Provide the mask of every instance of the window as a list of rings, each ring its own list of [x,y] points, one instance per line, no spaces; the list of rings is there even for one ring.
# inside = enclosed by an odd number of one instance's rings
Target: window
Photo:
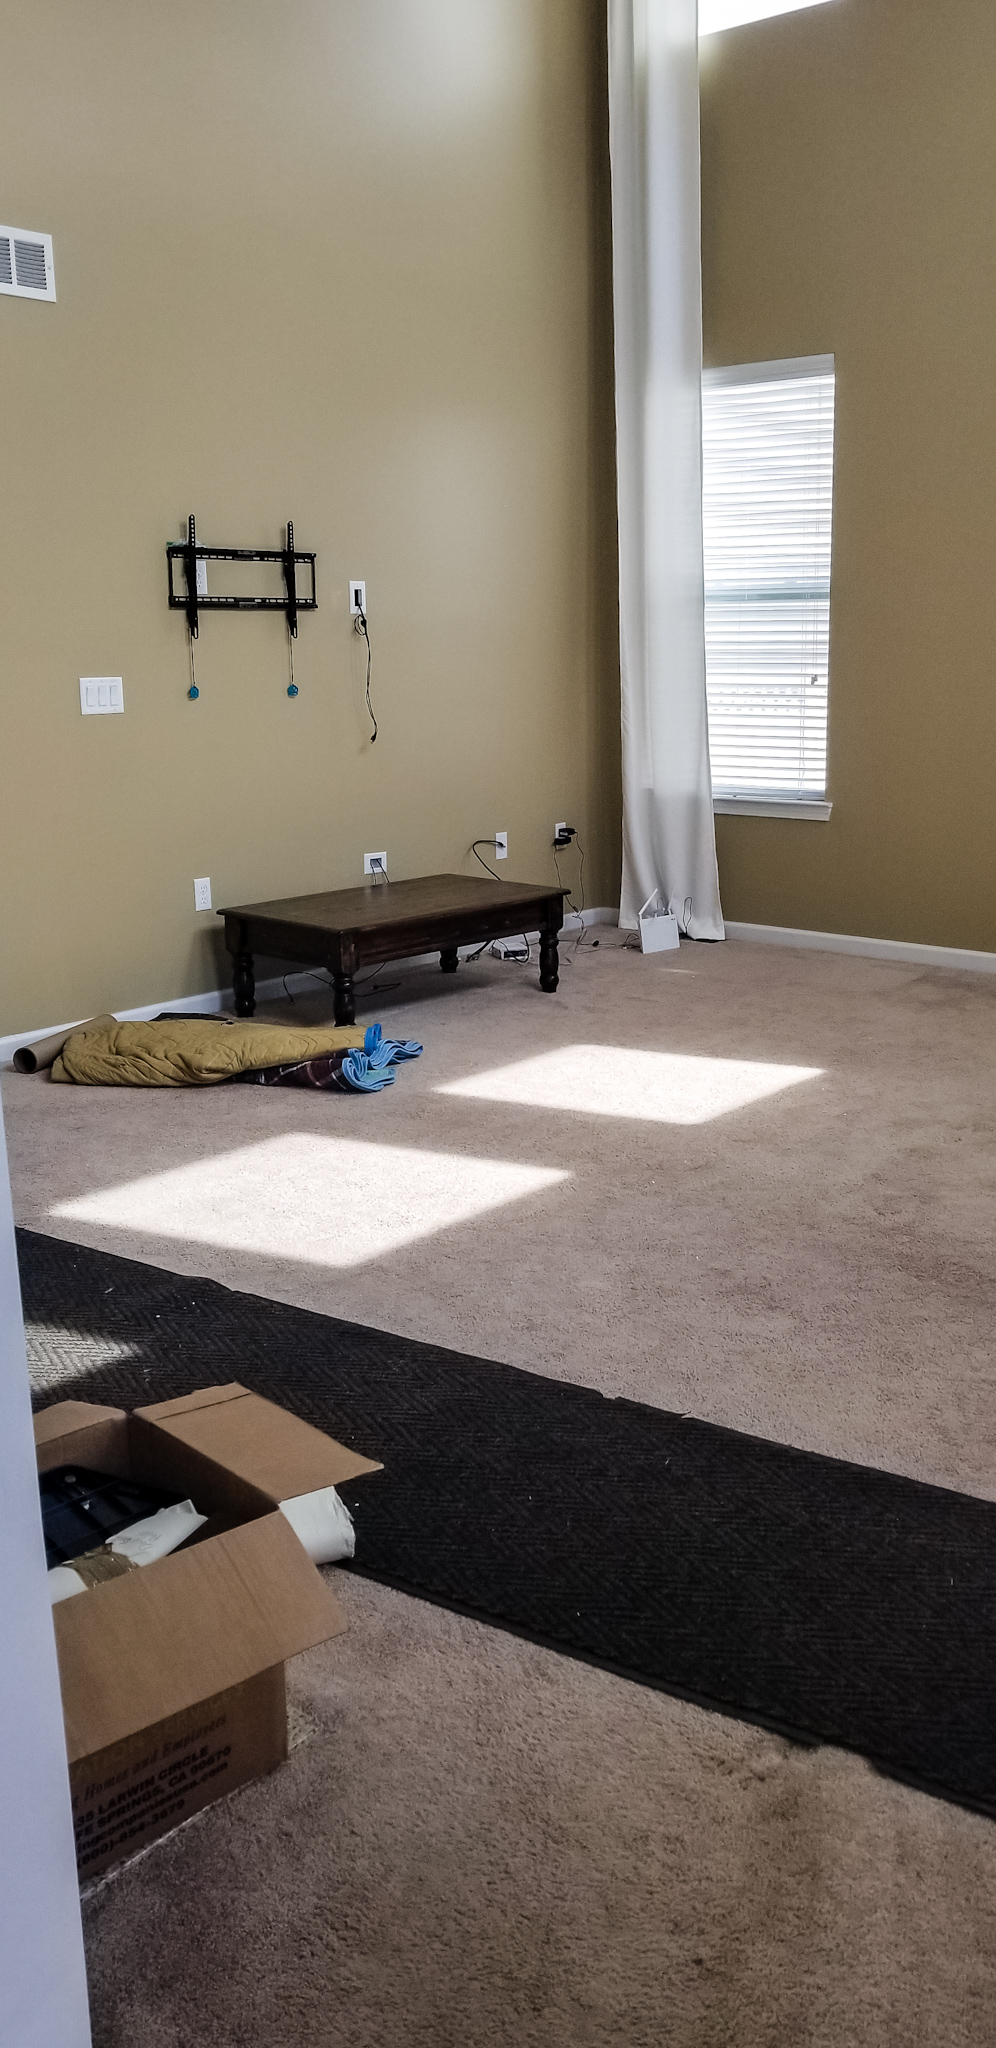
[[[822,807],[802,814],[829,816],[825,798],[834,406],[833,357],[816,357],[708,371],[703,376],[703,501],[707,693],[714,797],[726,808],[809,804]]]
[[[815,4],[820,4],[820,0],[699,0],[699,35],[703,36],[750,22],[789,12],[799,11]]]

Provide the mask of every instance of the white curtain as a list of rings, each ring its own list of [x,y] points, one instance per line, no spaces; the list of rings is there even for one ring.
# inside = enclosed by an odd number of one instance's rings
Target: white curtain
[[[691,937],[724,939],[716,858],[706,713],[701,485],[701,294],[697,0],[609,0],[609,77],[618,494],[623,763],[623,868],[620,923],[631,928],[644,901],[656,889]]]

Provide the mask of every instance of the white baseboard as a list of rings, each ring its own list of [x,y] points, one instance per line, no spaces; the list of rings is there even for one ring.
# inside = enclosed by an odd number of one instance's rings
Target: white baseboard
[[[229,987],[114,1012],[120,1022],[148,1021],[165,1012],[189,1011],[210,1016],[233,1007],[233,990]],[[0,1067],[9,1067],[16,1050],[87,1020],[80,1018],[0,1037]],[[307,971],[294,970],[284,977],[277,975],[256,983],[257,1001],[276,1001],[287,990],[298,992],[315,985],[315,976]],[[565,917],[563,930],[576,930],[582,922],[586,928],[593,924],[616,924],[618,911],[604,907],[584,910],[583,918],[571,913]],[[410,968],[435,961],[438,957],[434,952],[384,963],[390,969]],[[478,950],[477,943],[459,949],[463,957]],[[538,943],[539,933],[523,934],[534,944]]]
[[[738,922],[727,919],[725,927],[728,938],[776,946],[843,953],[896,963],[983,973],[996,973],[996,953],[793,928]]]

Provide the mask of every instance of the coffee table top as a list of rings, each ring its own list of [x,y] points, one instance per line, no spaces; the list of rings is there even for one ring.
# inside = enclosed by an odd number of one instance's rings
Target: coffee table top
[[[557,886],[507,883],[487,878],[445,874],[386,883],[375,880],[354,888],[220,909],[217,915],[265,920],[268,924],[286,924],[333,932],[369,930],[410,919],[464,912],[506,911],[563,896],[568,892]]]

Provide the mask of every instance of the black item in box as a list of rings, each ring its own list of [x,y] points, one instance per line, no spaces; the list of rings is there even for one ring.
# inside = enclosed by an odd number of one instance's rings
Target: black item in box
[[[65,1466],[40,1474],[40,1493],[47,1562],[50,1570],[108,1542],[132,1524],[178,1502],[182,1496],[164,1493],[141,1483],[114,1477],[76,1466]]]

